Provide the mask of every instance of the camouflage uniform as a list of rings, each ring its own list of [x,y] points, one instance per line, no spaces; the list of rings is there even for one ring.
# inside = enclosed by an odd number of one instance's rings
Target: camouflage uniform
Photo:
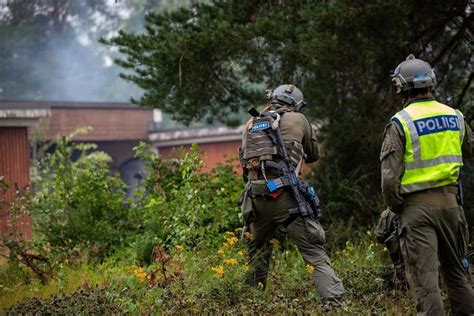
[[[298,217],[290,222],[288,210],[297,207],[297,202],[288,188],[283,188],[278,192],[277,196],[273,196],[266,186],[266,181],[259,171],[257,174],[244,174],[248,179],[247,188],[242,207],[245,220],[249,223],[250,232],[253,237],[249,242],[249,250],[251,269],[248,279],[249,284],[256,286],[260,283],[265,287],[272,250],[271,240],[274,236],[278,226],[286,226],[289,238],[295,242],[305,262],[314,267],[313,275],[315,284],[322,300],[337,302],[344,292],[344,288],[341,281],[336,275],[332,267],[328,256],[323,246],[325,241],[325,232],[317,219]],[[312,127],[307,119],[303,114],[287,109],[281,117],[280,126],[281,135],[285,143],[290,142],[296,142],[303,145],[305,155],[305,162],[310,163],[316,161],[319,157],[318,144]],[[268,181],[279,176],[271,168],[265,171]],[[246,130],[243,136],[242,148],[246,147]]]
[[[382,190],[386,205],[399,215],[400,221],[400,245],[404,260],[413,282],[413,288],[417,301],[417,310],[420,314],[435,315],[444,315],[443,303],[438,285],[438,271],[440,267],[445,282],[453,314],[465,315],[474,313],[474,296],[467,269],[463,261],[466,255],[469,238],[467,225],[463,209],[457,200],[458,188],[453,185],[400,195],[400,184],[404,169],[403,159],[405,148],[405,137],[403,132],[396,123],[392,122],[386,128],[380,156],[382,180]],[[463,144],[463,154],[472,156],[472,132],[466,123],[465,128],[466,132]]]

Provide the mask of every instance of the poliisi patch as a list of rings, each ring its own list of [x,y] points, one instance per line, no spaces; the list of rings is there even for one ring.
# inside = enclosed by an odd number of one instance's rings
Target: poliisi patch
[[[414,122],[417,132],[419,136],[451,130],[452,131],[460,131],[458,117],[455,115],[442,115],[440,116],[431,117],[415,120]]]
[[[258,122],[254,123],[250,129],[250,132],[254,132],[263,130],[269,128],[270,128],[270,122],[266,121],[260,121],[262,122]]]

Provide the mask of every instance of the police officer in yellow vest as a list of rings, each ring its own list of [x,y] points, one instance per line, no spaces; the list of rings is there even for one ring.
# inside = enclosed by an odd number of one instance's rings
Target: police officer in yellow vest
[[[463,152],[472,156],[472,136],[470,128],[464,121],[462,113],[435,100],[430,92],[437,82],[430,64],[409,54],[406,60],[399,64],[392,75],[392,82],[405,101],[404,108],[393,116],[386,129],[380,155],[382,179],[382,190],[386,204],[400,216],[400,241],[402,254],[408,271],[412,279],[412,285],[417,303],[417,312],[422,315],[444,315],[443,303],[438,284],[438,270],[442,273],[453,313],[459,315],[474,314],[474,297],[470,280],[466,256],[468,239],[468,229],[463,209],[461,205],[462,195],[458,182],[460,170],[463,165]]]
[[[289,182],[285,180],[283,167],[285,167],[283,150],[287,152],[288,159],[293,175],[298,176],[302,161],[309,163],[316,161],[319,157],[319,150],[315,132],[308,120],[299,110],[304,103],[302,92],[293,85],[284,84],[266,94],[270,104],[256,117],[250,120],[242,136],[242,147],[240,151],[241,162],[247,184],[241,200],[244,223],[249,229],[249,243],[250,269],[247,282],[252,285],[265,287],[272,250],[271,240],[279,226],[286,227],[288,236],[297,246],[305,262],[313,268],[314,281],[322,300],[329,305],[338,305],[341,297],[345,291],[340,279],[336,276],[324,247],[325,233],[316,216],[305,216],[300,214],[299,207],[305,209],[304,201],[298,199]],[[275,132],[281,133],[280,137],[285,149],[279,147]],[[268,115],[277,118],[268,120]]]

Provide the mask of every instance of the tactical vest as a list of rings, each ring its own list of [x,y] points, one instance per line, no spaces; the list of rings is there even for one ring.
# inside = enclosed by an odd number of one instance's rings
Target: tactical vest
[[[244,142],[245,146],[242,149],[242,160],[241,162],[244,167],[250,170],[259,168],[262,161],[273,161],[277,162],[282,160],[283,156],[274,139],[273,140],[268,130],[279,128],[279,122],[270,117],[254,117],[247,123],[247,130],[244,137]],[[290,142],[285,142],[285,146],[292,165],[296,168],[304,156],[303,145],[295,141]],[[284,112],[279,114],[283,116]]]
[[[400,193],[404,194],[456,183],[459,177],[459,171],[463,164],[461,147],[464,135],[464,119],[460,112],[434,100],[418,101],[411,104],[391,118],[402,128],[406,140],[403,160],[405,169],[401,179]]]

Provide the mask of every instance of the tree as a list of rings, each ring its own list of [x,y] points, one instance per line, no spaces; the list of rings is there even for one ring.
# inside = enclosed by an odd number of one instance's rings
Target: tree
[[[320,131],[324,144],[324,155],[316,170],[327,211],[327,219],[337,218],[352,219],[359,224],[372,223],[379,206],[379,173],[378,153],[384,126],[400,105],[390,87],[389,71],[411,53],[432,63],[438,73],[440,99],[456,107],[473,106],[471,85],[473,69],[472,48],[472,28],[474,16],[469,9],[469,1],[416,1],[412,0],[390,1],[360,1],[336,0],[331,1],[273,0],[214,0],[209,3],[195,3],[190,7],[166,13],[151,13],[146,16],[146,31],[142,33],[119,32],[118,36],[101,42],[117,47],[124,56],[115,62],[128,71],[121,76],[131,81],[144,90],[143,97],[134,101],[146,106],[158,107],[185,122],[207,118],[213,118],[225,122],[240,110],[262,102],[263,90],[288,81],[301,87],[310,105],[306,111],[321,127]]]

